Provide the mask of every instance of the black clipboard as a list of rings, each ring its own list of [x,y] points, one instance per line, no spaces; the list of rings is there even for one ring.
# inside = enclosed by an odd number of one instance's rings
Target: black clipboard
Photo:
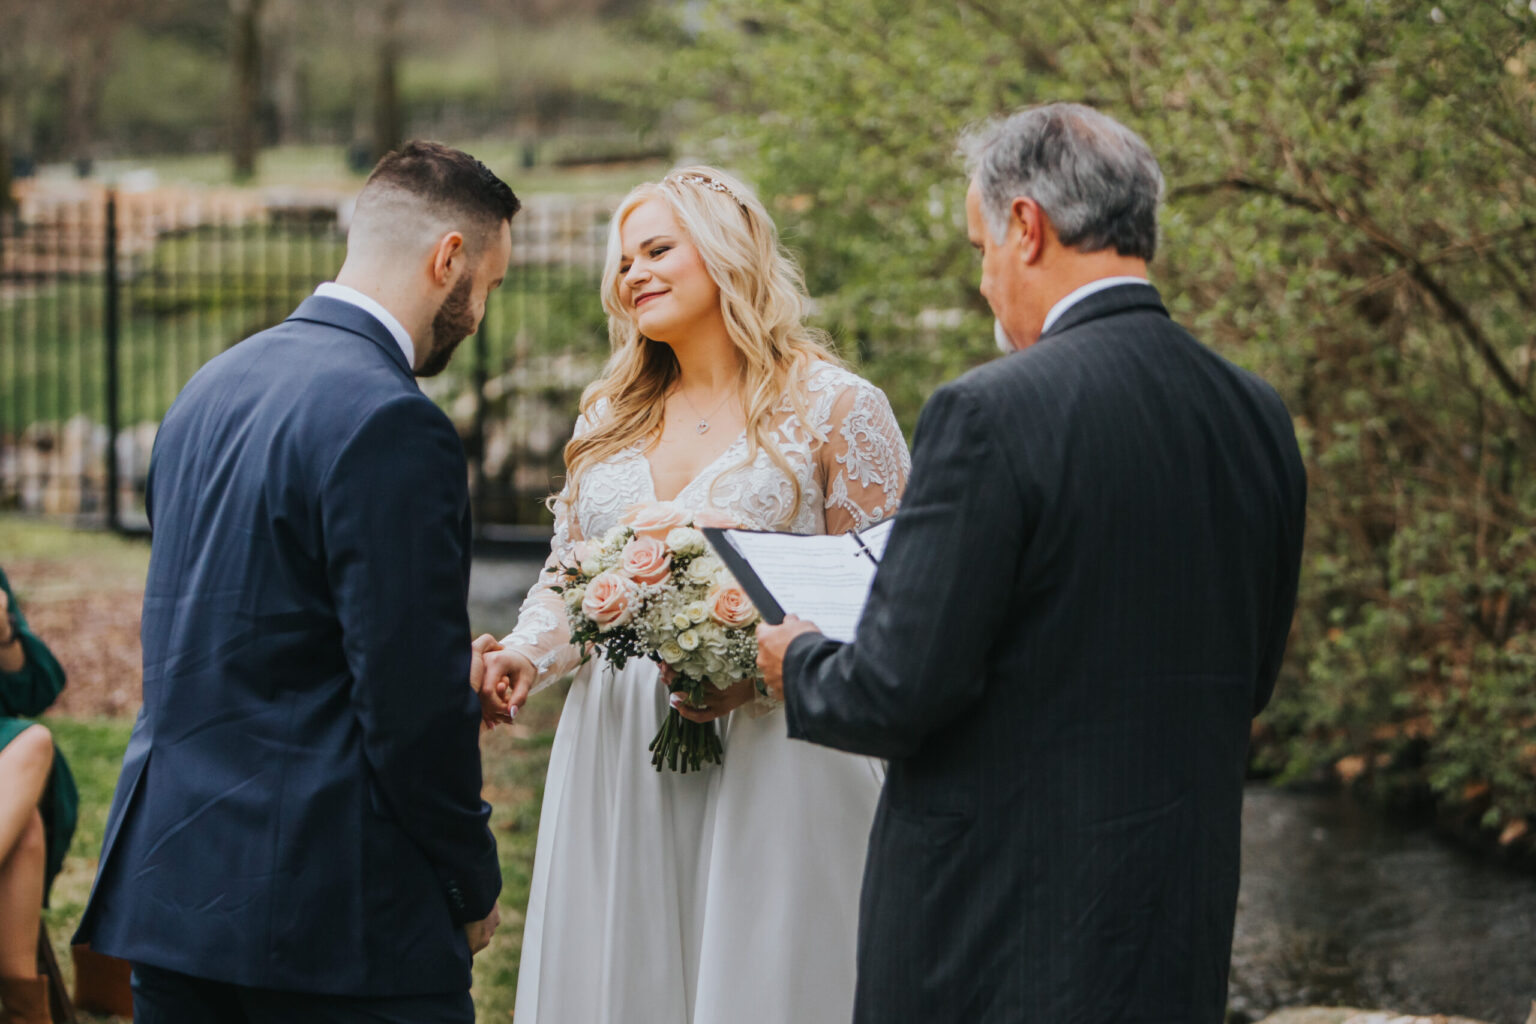
[[[733,532],[748,533],[769,533],[777,531],[756,531],[737,528],[703,527],[702,531],[711,547],[741,585],[765,622],[771,625],[783,623],[785,611],[763,582],[757,572],[726,535]],[[850,531],[843,536],[850,536],[858,548],[854,555],[866,557],[878,566],[879,560],[865,543],[860,535],[863,531]],[[865,528],[873,529],[884,524],[889,520],[882,520]]]

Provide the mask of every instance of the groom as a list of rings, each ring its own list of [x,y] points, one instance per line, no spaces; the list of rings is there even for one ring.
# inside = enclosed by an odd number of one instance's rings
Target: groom
[[[480,792],[479,723],[466,608],[470,540],[465,460],[454,426],[415,383],[445,367],[456,345],[475,330],[510,261],[510,221],[520,204],[509,188],[467,153],[415,142],[381,160],[357,199],[344,266],[284,322],[210,360],[187,384],[162,422],[151,461],[147,498],[154,535],[142,620],[144,704],[130,740],[104,838],[98,878],[76,940],[132,962],[137,1024],[208,1022],[471,1022],[470,961],[498,924],[499,862]]]
[[[871,838],[861,906],[857,1022],[1220,1024],[1223,1018],[1238,881],[1240,814],[1250,720],[1266,703],[1277,675],[1296,596],[1305,499],[1305,475],[1288,413],[1270,386],[1207,350],[1171,319],[1145,273],[1154,249],[1161,171],[1142,141],[1122,125],[1086,107],[1060,104],[1024,110],[970,138],[969,235],[982,260],[981,288],[1013,353],[936,391],[918,422],[911,479],[854,644],[832,642],[798,619],[757,631],[767,684],[784,697],[790,736],[890,760],[887,781]]]

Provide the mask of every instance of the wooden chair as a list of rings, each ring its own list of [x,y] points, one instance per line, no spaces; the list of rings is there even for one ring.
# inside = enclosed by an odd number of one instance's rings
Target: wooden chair
[[[77,1024],[76,1013],[47,932],[46,925],[40,924],[37,958],[39,974],[46,980],[49,994],[50,1014],[54,1024]]]

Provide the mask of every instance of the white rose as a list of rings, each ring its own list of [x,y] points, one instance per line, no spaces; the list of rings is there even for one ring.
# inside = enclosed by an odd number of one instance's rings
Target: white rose
[[[621,525],[616,525],[607,530],[602,539],[602,547],[608,551],[615,550],[623,546],[628,537],[629,531],[628,527]]]
[[[679,630],[686,630],[694,623],[687,614],[679,612],[673,614],[671,618],[672,625]]]
[[[703,555],[690,562],[687,571],[688,578],[696,582],[705,583],[712,582],[718,572],[724,568],[723,564],[717,557],[710,555]]]
[[[708,616],[708,608],[704,601],[695,601],[688,604],[684,610],[686,617],[690,623],[697,624],[704,623]]]
[[[698,530],[691,527],[675,527],[666,534],[666,544],[676,555],[686,557],[698,555],[703,555],[706,549],[706,542],[703,534]]]
[[[658,652],[668,664],[674,665],[685,657],[685,652],[677,642],[672,640],[668,640],[659,645]]]
[[[697,632],[691,629],[688,629],[678,635],[676,643],[682,650],[691,652],[695,650],[699,647],[701,640]]]
[[[563,597],[566,608],[570,611],[576,611],[581,607],[585,594],[585,587],[568,587],[563,592]]]

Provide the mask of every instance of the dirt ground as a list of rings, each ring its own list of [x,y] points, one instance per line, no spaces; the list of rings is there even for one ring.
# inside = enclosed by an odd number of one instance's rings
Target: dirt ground
[[[93,564],[84,560],[8,558],[3,568],[19,596],[31,629],[46,643],[66,670],[67,688],[50,709],[52,713],[79,717],[135,715],[141,701],[141,653],[139,635],[142,588],[118,580],[104,581]]]

